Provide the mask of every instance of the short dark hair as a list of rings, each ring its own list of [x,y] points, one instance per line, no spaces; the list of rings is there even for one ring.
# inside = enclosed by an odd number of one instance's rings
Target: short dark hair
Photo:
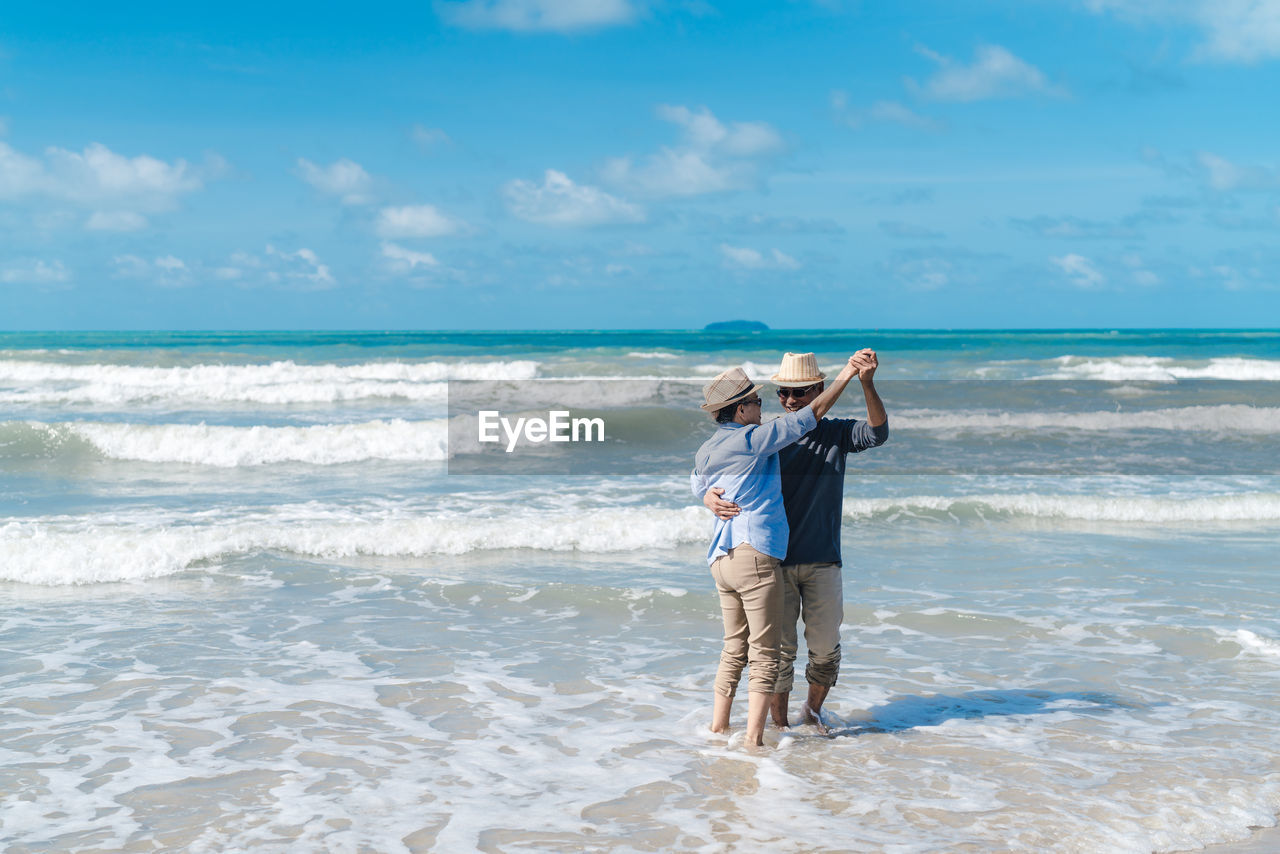
[[[716,411],[715,416],[716,423],[725,423],[733,420],[739,405],[741,405],[741,401],[739,401],[724,407]]]

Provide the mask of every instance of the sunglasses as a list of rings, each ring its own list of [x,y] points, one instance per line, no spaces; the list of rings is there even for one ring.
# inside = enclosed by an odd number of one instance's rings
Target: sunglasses
[[[740,405],[758,405],[756,406],[762,405],[762,399],[758,396],[753,398],[740,401]]]
[[[784,399],[790,396],[797,398],[801,398],[806,396],[816,390],[819,384],[815,384],[801,388],[787,388],[781,387],[777,389],[777,394],[780,399]]]

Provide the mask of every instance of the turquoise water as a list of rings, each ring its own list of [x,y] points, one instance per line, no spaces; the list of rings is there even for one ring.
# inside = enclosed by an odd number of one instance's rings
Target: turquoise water
[[[412,333],[0,333],[0,642],[8,654],[0,671],[0,837],[15,850],[227,850],[717,850],[734,843],[776,849],[923,850],[1189,850],[1242,837],[1280,810],[1280,585],[1275,574],[1280,518],[1280,331],[905,331],[694,332]],[[733,363],[765,379],[784,350],[813,349],[829,373],[856,348],[880,351],[879,383],[890,413],[890,443],[852,461],[845,502],[845,665],[831,701],[838,737],[772,732],[758,753],[704,732],[720,626],[703,555],[710,520],[686,489],[684,467],[707,424],[679,395]],[[628,430],[651,427],[654,408],[678,420],[649,473],[462,475],[449,435],[448,382],[480,380],[518,391],[546,378],[629,391],[594,405]],[[852,388],[837,413],[859,415],[864,404]]]

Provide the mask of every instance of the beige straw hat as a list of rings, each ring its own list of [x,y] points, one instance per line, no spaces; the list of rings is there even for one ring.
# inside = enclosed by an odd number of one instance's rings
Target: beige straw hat
[[[818,369],[816,355],[812,352],[799,354],[788,352],[783,357],[778,372],[770,378],[771,382],[783,387],[802,387],[812,385],[825,380],[826,375]]]
[[[703,387],[705,403],[700,406],[705,410],[713,413],[729,405],[737,402],[762,389],[764,385],[754,385],[741,366],[720,373]]]

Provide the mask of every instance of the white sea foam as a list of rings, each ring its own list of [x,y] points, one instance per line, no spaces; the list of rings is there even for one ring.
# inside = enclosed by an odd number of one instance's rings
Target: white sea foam
[[[332,424],[308,426],[246,427],[199,424],[72,423],[50,424],[27,421],[26,426],[50,445],[63,444],[68,438],[81,439],[106,458],[165,463],[171,462],[222,467],[252,466],[288,462],[328,465],[372,460],[439,461],[448,457],[448,431],[445,419],[416,422],[397,419],[350,424]]]
[[[1063,356],[1054,360],[1056,368],[1040,378],[1059,379],[1081,379],[1107,381],[1172,381],[1184,379],[1212,379],[1246,381],[1280,381],[1280,360],[1257,359],[1238,357],[1221,357],[1193,362],[1166,357],[1146,356],[1125,356],[1102,358]]]
[[[274,551],[334,559],[358,556],[418,557],[510,549],[612,553],[639,549],[662,550],[707,540],[710,520],[702,507],[632,509],[623,515],[611,509],[535,508],[496,516],[486,512],[439,511],[433,504],[386,504],[346,507],[312,502],[260,510],[178,514],[150,511],[124,515],[50,517],[0,520],[0,579],[54,585],[128,580],[168,575],[196,565],[245,554]],[[1015,495],[926,496],[844,500],[844,515],[854,519],[895,520],[904,517],[996,518],[1101,522],[1156,525],[1221,522],[1280,522],[1280,495],[1260,493],[1179,499],[1148,496],[1116,498],[1092,496],[1019,494]]]
[[[478,551],[518,549],[607,553],[641,549],[662,549],[707,539],[710,523],[703,507],[632,510],[623,515],[612,509],[577,512],[512,512],[502,516],[485,516],[397,506],[350,508],[309,503],[266,510],[223,514],[170,514],[58,517],[0,522],[0,579],[47,585],[77,584],[141,579],[174,574],[199,563],[270,550],[318,557],[455,555]]]
[[[731,361],[699,364],[692,369],[697,377],[708,379],[727,369],[740,366],[754,382],[759,383],[767,381],[769,377],[776,373],[778,369],[778,363],[761,363],[748,360],[744,361]],[[832,371],[827,370],[829,377]]]
[[[1280,522],[1280,493],[1248,493],[1184,498],[1149,496],[1108,497],[1091,495],[999,494],[952,496],[919,496],[868,499],[848,498],[844,500],[844,515],[851,518],[895,519],[901,516],[1005,517],[1056,520],[1161,524],[1208,522]]]
[[[100,404],[121,404],[163,400],[265,403],[269,404],[334,402],[378,398],[393,398],[434,401],[446,398],[446,380],[526,380],[537,376],[538,363],[526,360],[471,363],[421,362],[372,362],[356,364],[299,364],[289,360],[247,365],[206,364],[170,368],[148,366],[0,360],[0,403],[27,404],[81,403]]]
[[[1220,640],[1233,642],[1239,645],[1245,651],[1252,654],[1270,658],[1280,658],[1280,642],[1261,636],[1247,629],[1225,630],[1218,629],[1217,633]]]
[[[1035,430],[1109,431],[1148,430],[1245,433],[1266,435],[1280,433],[1280,408],[1233,404],[1176,407],[1146,410],[1071,412],[997,412],[975,411],[907,410],[893,413],[893,429],[960,431],[1012,431]]]

